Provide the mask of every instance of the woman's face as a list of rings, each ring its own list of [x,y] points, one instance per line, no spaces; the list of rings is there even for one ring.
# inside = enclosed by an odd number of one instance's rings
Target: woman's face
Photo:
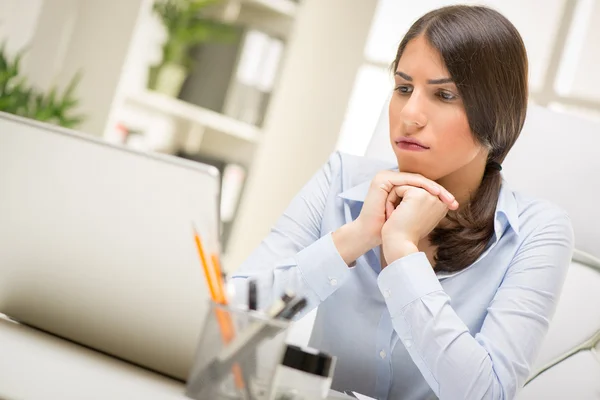
[[[438,180],[472,163],[478,156],[487,158],[487,151],[476,142],[471,132],[464,106],[456,86],[452,81],[440,54],[429,44],[423,36],[419,36],[408,43],[399,61],[395,76],[395,91],[389,105],[390,139],[401,171],[419,173],[433,180]]]

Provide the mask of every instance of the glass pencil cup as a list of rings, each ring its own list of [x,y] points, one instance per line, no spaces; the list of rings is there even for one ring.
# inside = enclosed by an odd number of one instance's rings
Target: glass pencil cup
[[[261,312],[247,310],[218,304],[211,301],[199,340],[192,368],[186,385],[186,396],[198,400],[227,400],[231,399],[264,400],[269,398],[276,369],[281,360],[286,344],[285,342],[289,321],[273,319]]]

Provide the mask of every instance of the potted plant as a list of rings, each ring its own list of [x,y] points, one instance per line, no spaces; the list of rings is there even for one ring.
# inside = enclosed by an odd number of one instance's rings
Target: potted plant
[[[148,88],[173,96],[177,96],[192,64],[191,49],[199,44],[207,42],[228,42],[236,38],[237,32],[233,26],[204,15],[208,7],[216,5],[222,1],[218,0],[158,0],[153,4],[153,9],[158,15],[167,32],[167,38],[162,48],[162,62],[149,68]]]
[[[19,53],[13,58],[7,56],[4,43],[0,48],[0,111],[6,112],[25,117],[55,124],[69,128],[76,128],[85,120],[82,115],[73,114],[73,110],[77,107],[78,103],[74,93],[80,79],[81,75],[77,74],[70,82],[64,91],[60,95],[56,88],[52,88],[47,94],[29,85],[25,77],[20,74],[20,63],[23,53]]]

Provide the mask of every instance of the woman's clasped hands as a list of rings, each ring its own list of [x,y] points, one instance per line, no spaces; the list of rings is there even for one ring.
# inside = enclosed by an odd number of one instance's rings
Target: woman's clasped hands
[[[421,240],[427,237],[430,233],[446,215],[449,210],[457,210],[459,205],[454,196],[439,184],[418,174],[389,171],[382,171],[375,176],[371,183],[359,217],[354,221],[368,240],[371,248],[381,245],[383,254],[388,264],[400,258],[419,251],[418,245]]]

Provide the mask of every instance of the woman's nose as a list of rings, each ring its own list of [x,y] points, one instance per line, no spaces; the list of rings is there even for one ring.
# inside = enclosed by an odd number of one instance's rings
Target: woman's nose
[[[405,104],[402,110],[400,115],[404,126],[406,130],[406,133],[410,133],[423,127],[427,125],[427,119],[425,111],[425,107],[422,97],[415,93],[413,93]]]

